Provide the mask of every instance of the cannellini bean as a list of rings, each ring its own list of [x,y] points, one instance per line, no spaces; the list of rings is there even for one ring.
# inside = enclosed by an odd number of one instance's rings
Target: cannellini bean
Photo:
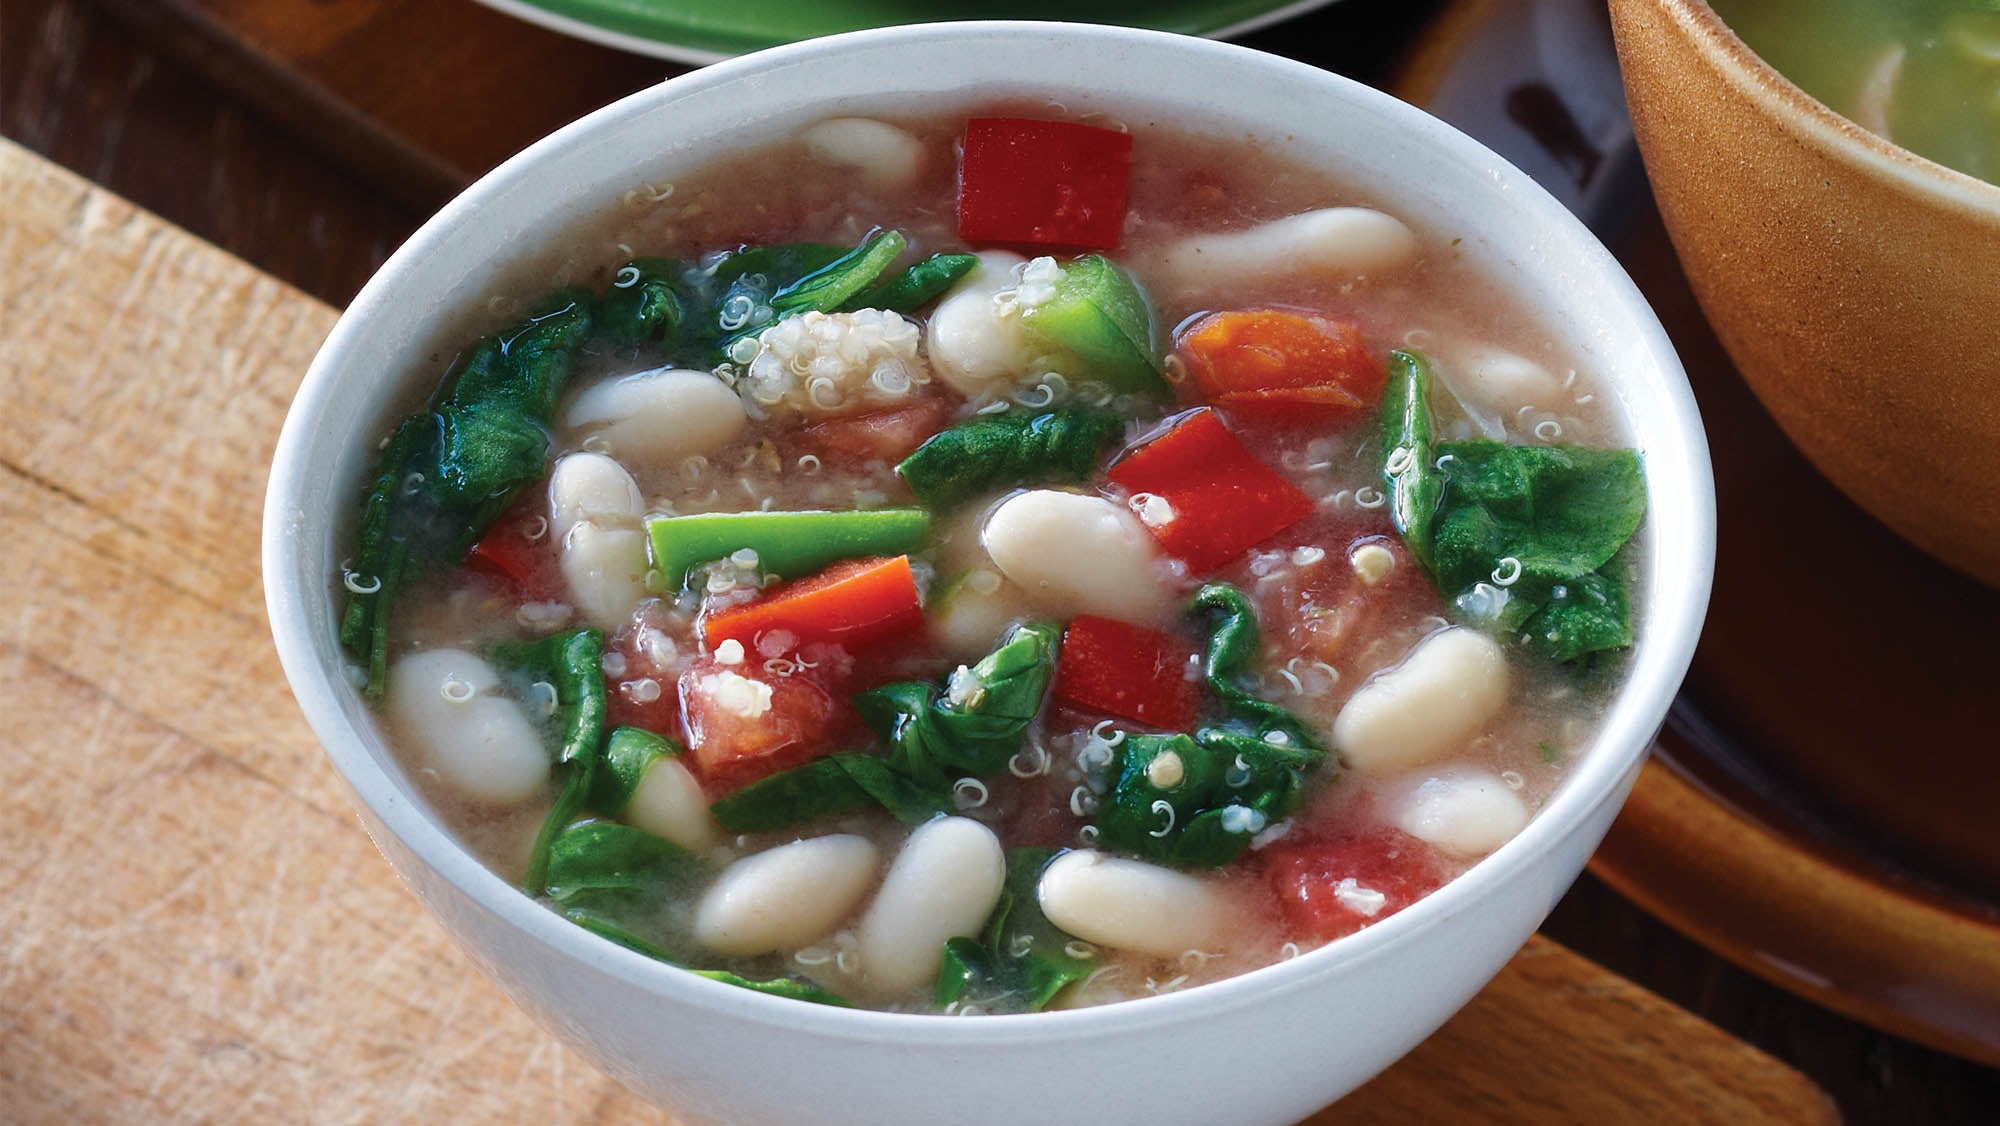
[[[1334,719],[1333,740],[1349,766],[1365,773],[1381,773],[1422,765],[1459,749],[1504,708],[1509,692],[1509,672],[1500,645],[1482,633],[1463,627],[1450,627],[1422,639],[1400,665],[1376,674],[1358,689]]]
[[[703,896],[697,908],[693,926],[694,938],[712,951],[727,955],[752,955],[799,947],[827,933],[851,912],[875,882],[879,861],[877,850],[866,838],[850,834],[836,834],[789,843],[739,860],[727,868]]]
[[[1030,616],[1032,608],[1022,590],[995,571],[983,569],[969,573],[926,610],[930,639],[950,655],[969,660],[984,655],[1013,622]]]
[[[1005,251],[980,252],[980,265],[956,283],[935,308],[925,327],[926,353],[939,380],[970,398],[1007,387],[1026,375],[1039,350],[1036,339],[1015,315],[1002,315],[994,296],[1013,283],[1013,270],[1026,261],[1020,255]]]
[[[827,119],[807,128],[799,135],[811,156],[825,163],[858,170],[869,183],[877,188],[892,189],[907,186],[916,179],[924,164],[924,151],[921,141],[904,130],[872,118],[843,117]]]
[[[415,749],[420,761],[457,792],[478,802],[511,806],[541,795],[550,776],[551,760],[538,729],[519,702],[499,693],[500,677],[483,658],[460,649],[436,649],[403,656],[388,668],[384,711],[394,735],[405,745]]]
[[[1086,941],[1113,948],[1167,957],[1177,956],[1188,950],[1222,945],[1227,908],[1219,893],[1202,878],[1144,862],[1108,856],[1095,850],[1077,850],[1061,854],[1044,869],[1037,886],[1037,900],[1045,916],[1060,929]]]
[[[1089,613],[1140,623],[1160,621],[1171,613],[1174,597],[1158,568],[1159,552],[1150,534],[1126,508],[1104,498],[1051,490],[1031,490],[1007,499],[988,516],[982,540],[994,564],[1042,610],[1066,617]]]
[[[637,528],[606,528],[588,520],[572,526],[562,541],[561,569],[569,586],[572,602],[591,625],[612,633],[629,621],[637,604],[646,597],[645,578],[649,566],[645,533]]]
[[[647,767],[621,816],[626,823],[696,852],[711,848],[721,836],[721,827],[710,813],[708,800],[692,773],[674,756],[661,756]]]
[[[1392,802],[1389,818],[1397,827],[1454,855],[1470,858],[1486,855],[1520,832],[1530,818],[1525,802],[1500,778],[1485,769],[1460,768],[1425,778]]]
[[[1394,271],[1414,262],[1419,250],[1417,238],[1407,225],[1392,216],[1367,208],[1341,207],[1310,211],[1235,231],[1187,236],[1161,253],[1158,266],[1173,283],[1185,289],[1202,291],[1295,275],[1374,276]]]
[[[1511,352],[1490,348],[1477,348],[1466,351],[1438,370],[1466,410],[1478,417],[1483,431],[1492,434],[1494,424],[1502,428],[1523,406],[1552,411],[1564,405],[1562,381],[1540,364]]]
[[[566,425],[578,434],[598,438],[606,452],[623,461],[649,465],[668,465],[692,455],[709,453],[732,440],[747,423],[747,413],[737,394],[708,372],[663,368],[600,382],[584,390],[572,403],[566,416]]]
[[[557,460],[550,475],[551,532],[560,542],[577,523],[587,520],[604,527],[637,525],[646,512],[643,497],[631,475],[614,459],[601,453],[584,452],[568,454]]]
[[[945,940],[975,934],[997,905],[1005,880],[1006,864],[1001,844],[989,828],[967,817],[941,817],[915,829],[890,867],[879,892],[861,919],[857,932],[859,957],[869,987],[884,994],[901,994],[933,978],[940,967]]]

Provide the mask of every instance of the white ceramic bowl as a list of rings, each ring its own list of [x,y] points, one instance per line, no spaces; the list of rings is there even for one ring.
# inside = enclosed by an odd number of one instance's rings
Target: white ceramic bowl
[[[1238,47],[1151,32],[1060,24],[958,23],[855,33],[745,56],[635,94],[552,135],[485,177],[423,227],[368,284],[326,341],[293,405],[277,450],[266,510],[263,555],[270,616],[285,669],[309,722],[350,787],[377,846],[476,961],[524,1008],[632,1088],[692,1119],[737,1122],[1260,1122],[1298,1119],[1362,1083],[1430,1034],[1507,962],[1576,876],[1617,812],[1690,660],[1708,595],[1713,553],[1713,493],[1705,441],[1682,369],[1654,315],[1613,258],[1550,196],[1494,154],[1424,113],[1336,75]],[[762,144],[830,113],[911,111],[1028,94],[1070,107],[1278,143],[1375,193],[1424,230],[1447,232],[1575,347],[1624,416],[1648,466],[1647,570],[1630,682],[1562,787],[1518,838],[1424,901],[1353,936],[1289,962],[1190,991],[1079,1011],[967,1019],[843,1010],[786,1001],[704,980],[598,939],[535,904],[471,856],[411,787],[341,669],[333,581],[376,440],[435,371],[436,334],[446,315],[478,306],[513,262],[545,248],[550,230],[608,207],[641,181],[664,182],[730,148]]]

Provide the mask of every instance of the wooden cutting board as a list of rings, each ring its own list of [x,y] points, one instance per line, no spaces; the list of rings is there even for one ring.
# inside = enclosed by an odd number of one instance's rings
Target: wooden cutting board
[[[0,620],[0,1119],[23,1121],[657,1122],[665,1120],[531,1023],[452,946],[375,853],[288,694],[267,635],[257,561],[264,473],[284,410],[336,312],[11,144],[0,143],[0,567],[9,591]],[[1836,1120],[1830,1101],[1801,1075],[1553,943],[1535,939],[1468,1008],[1411,1055],[1315,1122],[1825,1123]]]

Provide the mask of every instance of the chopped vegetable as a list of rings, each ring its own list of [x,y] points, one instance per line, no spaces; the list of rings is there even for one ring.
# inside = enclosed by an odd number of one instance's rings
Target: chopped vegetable
[[[1392,356],[1391,386],[1383,417],[1384,476],[1397,529],[1464,621],[1499,634],[1518,636],[1530,649],[1561,663],[1629,645],[1633,637],[1619,554],[1644,517],[1645,477],[1636,451],[1560,446],[1514,446],[1495,441],[1430,443],[1434,428],[1428,400],[1429,371],[1420,354],[1400,351]]]
[[[925,791],[892,771],[885,759],[871,755],[847,754],[831,756],[770,776],[719,799],[711,807],[712,814],[726,828],[735,832],[768,831],[867,806],[877,804],[907,823],[919,824],[953,808],[948,794]]]
[[[948,792],[959,778],[987,776],[1003,769],[1020,748],[1027,726],[1039,709],[1053,672],[1056,635],[1054,628],[1036,624],[1016,625],[997,648],[970,668],[961,666],[949,679],[943,693],[936,686],[919,682],[896,682],[857,695],[853,702],[864,720],[891,744],[889,763],[896,773],[933,792]]]
[[[846,311],[871,308],[909,314],[938,298],[958,280],[979,264],[978,256],[967,254],[940,253],[913,264],[901,273],[889,277],[848,299],[839,309]]]
[[[769,657],[797,651],[797,647],[814,642],[837,643],[851,652],[923,629],[924,623],[920,596],[907,555],[840,562],[818,575],[788,583],[765,593],[758,600],[703,617],[698,625],[702,636],[712,650],[733,639],[746,650]]]
[[[1431,554],[1432,535],[1442,488],[1442,477],[1435,464],[1434,427],[1429,401],[1431,378],[1428,362],[1421,354],[1407,349],[1392,352],[1388,387],[1383,402],[1384,479],[1388,489],[1388,506],[1392,521],[1413,556],[1427,571],[1434,569]]]
[[[907,239],[898,231],[877,231],[869,235],[859,246],[830,263],[778,289],[771,298],[770,306],[779,319],[797,313],[834,310],[870,286],[885,273],[907,245]]]
[[[1374,405],[1381,393],[1386,373],[1367,348],[1355,324],[1314,314],[1265,309],[1248,312],[1221,312],[1203,317],[1181,335],[1180,352],[1195,386],[1210,404],[1259,417],[1324,421],[1354,415]]]
[[[1191,573],[1207,573],[1239,556],[1248,549],[1293,525],[1313,510],[1312,499],[1256,457],[1231,434],[1212,409],[1202,408],[1182,416],[1170,429],[1121,457],[1108,471],[1109,479],[1128,491],[1130,507],[1166,551],[1185,561]]]
[[[1437,852],[1425,842],[1387,826],[1325,840],[1281,840],[1263,852],[1264,871],[1288,925],[1304,935],[1324,941],[1342,937],[1405,908],[1444,882],[1444,873]]]
[[[1129,134],[1071,123],[1010,118],[973,118],[965,130],[959,194],[959,236],[971,244],[1116,249],[1122,236],[1132,144]]]
[[[479,537],[466,554],[465,566],[501,582],[524,602],[556,601],[566,594],[566,584],[561,574],[554,538],[549,535],[547,519],[533,513],[527,503],[518,503]]]
[[[1049,299],[1022,305],[1022,323],[1075,360],[1075,378],[1100,382],[1114,390],[1165,398],[1171,393],[1162,375],[1151,307],[1131,276],[1102,255],[1084,255],[1064,265]]]
[[[747,549],[756,553],[759,570],[788,579],[808,575],[842,559],[907,553],[920,549],[929,537],[929,514],[919,507],[851,511],[737,512],[649,518],[647,522],[655,569],[649,581],[657,591],[680,590],[691,568]]]
[[[363,508],[358,548],[348,582],[349,596],[341,624],[341,644],[366,665],[368,695],[380,695],[387,666],[387,610],[406,584],[440,561],[457,561],[512,503],[520,490],[546,473],[547,423],[569,378],[576,353],[592,331],[589,295],[567,290],[551,299],[541,312],[505,333],[483,339],[474,347],[435,409],[406,418],[384,447]]]
[[[604,650],[603,634],[595,629],[580,629],[552,635],[534,642],[511,642],[493,646],[490,654],[496,664],[551,687],[553,709],[560,722],[562,744],[554,759],[562,780],[559,792],[533,844],[522,886],[532,894],[542,894],[547,878],[551,848],[560,834],[581,815],[595,787],[607,713],[606,691],[601,669]]]
[[[677,343],[684,314],[682,300],[675,286],[688,269],[683,261],[662,259],[634,259],[616,272],[612,286],[597,302],[596,315],[599,331],[616,343],[629,346],[661,338],[670,345]]]
[[[705,660],[683,672],[679,686],[682,725],[688,749],[685,761],[710,792],[728,791],[816,757],[827,750],[841,713],[835,698],[814,680],[804,675],[774,676],[749,663],[732,666]]]
[[[803,427],[797,432],[795,440],[799,446],[818,454],[834,454],[860,460],[871,460],[893,463],[909,455],[938,432],[951,412],[951,407],[943,398],[926,395],[907,405],[820,420]]]
[[[939,1007],[976,1005],[985,1011],[1041,1011],[1065,987],[1088,976],[1094,967],[1094,948],[1079,943],[1050,923],[1040,910],[1035,893],[1036,881],[1056,850],[1043,848],[1020,848],[1008,853],[1006,886],[981,939],[955,938],[948,940],[933,999]]]
[[[1082,481],[1093,471],[1099,451],[1123,432],[1123,424],[1116,416],[1079,407],[1032,414],[1023,412],[978,416],[934,435],[895,467],[921,503],[932,509],[946,509],[994,489],[1054,481]]]
[[[1081,615],[1072,620],[1064,632],[1053,692],[1056,698],[1075,705],[1166,730],[1185,730],[1196,718],[1198,688],[1187,676],[1194,654],[1191,646],[1158,631],[1101,617]]]

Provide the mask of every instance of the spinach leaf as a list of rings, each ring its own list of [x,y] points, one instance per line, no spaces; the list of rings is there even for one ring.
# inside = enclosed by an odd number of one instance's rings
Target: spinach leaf
[[[726,795],[710,805],[711,813],[722,826],[735,833],[766,831],[866,806],[872,801],[868,792],[852,779],[839,760],[844,756],[832,756],[776,773]]]
[[[537,896],[546,890],[552,851],[559,836],[582,815],[597,784],[608,704],[602,672],[603,634],[595,629],[576,629],[531,642],[510,642],[493,646],[488,653],[497,664],[554,687],[562,740],[555,762],[563,778],[559,792],[538,833],[523,880],[524,889]]]
[[[895,467],[921,503],[932,509],[945,509],[995,488],[1060,480],[1082,481],[1094,470],[1100,450],[1123,433],[1123,421],[1108,413],[1085,409],[1061,409],[1039,413],[1020,412],[976,417],[932,436]]]
[[[1515,636],[1532,651],[1563,664],[1631,644],[1630,609],[1622,581],[1630,567],[1615,560],[1644,517],[1644,474],[1637,451],[1566,446],[1515,446],[1488,440],[1433,443],[1428,364],[1416,352],[1395,352],[1383,416],[1384,475],[1392,516],[1408,548],[1453,604],[1458,618],[1494,633]]]
[[[1289,711],[1248,691],[1237,679],[1259,650],[1259,630],[1254,608],[1241,590],[1223,583],[1204,585],[1190,605],[1190,612],[1210,618],[1210,636],[1204,652],[1204,682],[1221,715],[1198,726],[1193,734],[1158,735],[1123,733],[1112,763],[1110,787],[1096,821],[1102,845],[1181,867],[1219,867],[1237,859],[1257,833],[1295,809],[1302,795],[1305,773],[1329,757],[1316,732]]]
[[[592,331],[591,295],[567,290],[554,296],[542,311],[504,333],[481,340],[469,352],[434,409],[406,418],[383,449],[364,504],[358,547],[350,574],[341,632],[342,644],[366,665],[368,695],[380,696],[386,674],[389,608],[406,584],[437,563],[457,560],[525,487],[546,472],[546,427],[572,371],[575,355]]]
[[[934,685],[918,682],[894,682],[857,695],[852,702],[864,720],[890,743],[889,767],[896,774],[931,792],[948,793],[957,778],[997,773],[1019,749],[1027,726],[1039,709],[1052,675],[1058,631],[1046,624],[1017,625],[997,648],[969,669],[963,666],[951,676],[943,693]]]
[[[679,755],[682,749],[671,740],[645,729],[629,726],[620,726],[612,731],[606,742],[601,766],[596,772],[589,799],[594,808],[607,816],[619,816],[624,810],[647,772],[659,758]]]
[[[908,241],[899,231],[876,231],[853,250],[821,268],[780,288],[771,299],[770,304],[778,319],[798,313],[831,310],[841,305],[876,281],[905,249]]]
[[[839,308],[842,312],[871,308],[903,313],[912,312],[940,296],[958,280],[978,265],[977,255],[940,253],[912,265],[900,273],[887,278],[847,299]]]
[[[546,895],[562,905],[598,910],[625,905],[653,894],[665,883],[702,867],[695,855],[665,839],[633,827],[610,821],[592,821],[569,827],[556,837],[549,852]]]
[[[679,260],[644,258],[630,261],[616,273],[612,287],[597,301],[596,318],[600,333],[615,343],[629,346],[660,338],[671,346],[677,343],[685,313],[683,299],[677,288],[687,271],[687,264]]]
[[[1045,848],[1022,848],[1009,852],[1004,890],[981,940],[958,938],[948,940],[933,999],[941,1008],[955,1002],[980,1004],[990,1011],[1040,1011],[1066,986],[1087,977],[1094,965],[1094,953],[1071,954],[1073,939],[1050,923],[1039,908],[1034,891],[1041,872],[1057,850]]]
[[[1383,473],[1388,490],[1388,506],[1392,521],[1419,565],[1431,569],[1432,530],[1443,488],[1443,480],[1435,465],[1433,417],[1429,403],[1431,375],[1427,359],[1413,350],[1397,350],[1391,353],[1388,382],[1383,396],[1382,439],[1385,460]]]

